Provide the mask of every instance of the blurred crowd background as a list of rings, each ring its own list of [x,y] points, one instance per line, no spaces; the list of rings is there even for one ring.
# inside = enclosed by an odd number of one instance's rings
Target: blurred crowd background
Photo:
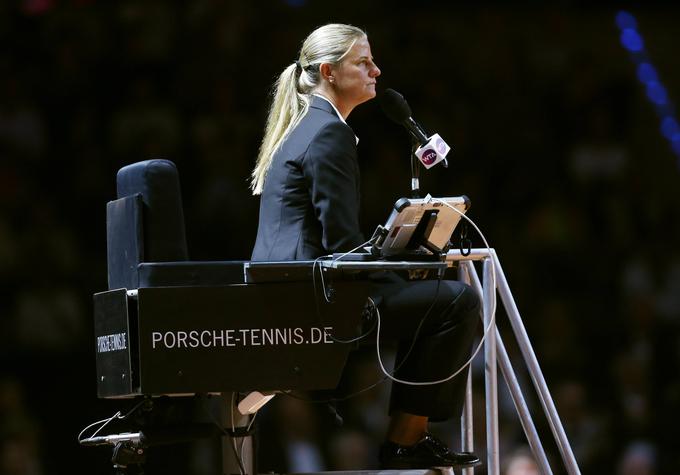
[[[467,194],[474,203],[469,213],[496,249],[583,473],[633,475],[677,473],[680,468],[678,433],[680,339],[679,160],[639,77],[630,52],[622,44],[616,20],[621,4],[580,2],[422,2],[289,0],[241,1],[24,0],[0,2],[0,406],[0,475],[111,473],[109,449],[79,448],[75,437],[84,426],[130,406],[124,401],[101,401],[96,398],[91,294],[106,290],[105,204],[115,198],[115,173],[124,164],[152,158],[173,159],[180,173],[190,253],[193,259],[248,259],[255,236],[258,200],[250,195],[247,180],[257,152],[274,78],[295,59],[302,39],[318,25],[344,21],[366,29],[381,74],[379,86],[395,88],[406,97],[418,121],[453,145],[448,167],[421,172],[421,189],[436,196]],[[385,427],[388,383],[337,405],[343,425],[326,406],[279,395],[260,416],[260,472],[373,468]],[[375,101],[357,108],[348,120],[358,136],[362,178],[362,223],[368,236],[384,220],[395,199],[410,193],[409,140],[405,130],[389,122]],[[680,9],[671,2],[647,2],[628,7],[669,99],[680,101]],[[501,456],[504,474],[534,473],[530,455],[507,390],[501,389]],[[337,395],[350,394],[380,379],[373,352],[366,350],[353,356]],[[219,474],[208,450],[186,447],[180,473]],[[478,453],[484,453],[483,367],[476,363],[473,370]],[[527,395],[551,459],[560,460],[536,400]],[[529,382],[500,311],[498,319],[521,381]],[[435,431],[452,444],[459,435],[458,423],[436,425]]]

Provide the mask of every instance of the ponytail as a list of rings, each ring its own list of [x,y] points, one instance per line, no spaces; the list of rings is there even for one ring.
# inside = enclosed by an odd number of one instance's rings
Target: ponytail
[[[274,154],[290,130],[294,128],[307,111],[310,101],[309,95],[298,93],[297,85],[299,76],[297,63],[293,63],[282,72],[275,84],[272,102],[269,111],[264,136],[260,148],[256,164],[251,176],[251,187],[255,195],[262,193],[264,182]]]

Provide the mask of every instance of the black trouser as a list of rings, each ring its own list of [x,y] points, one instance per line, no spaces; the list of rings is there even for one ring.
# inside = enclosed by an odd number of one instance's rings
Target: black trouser
[[[399,341],[396,358],[396,378],[407,381],[434,381],[446,378],[460,368],[471,356],[473,340],[480,321],[480,300],[477,293],[469,286],[461,282],[448,280],[428,280],[408,281],[389,272],[374,276],[371,295],[378,305],[381,319],[381,342],[395,340]],[[469,368],[465,369],[449,381],[434,385],[414,386],[393,382],[390,406],[390,414],[396,411],[429,417],[433,422],[461,416]],[[423,322],[423,318],[432,304],[431,310]]]

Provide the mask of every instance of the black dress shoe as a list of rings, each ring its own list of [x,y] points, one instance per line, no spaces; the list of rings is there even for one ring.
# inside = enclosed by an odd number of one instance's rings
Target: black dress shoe
[[[431,434],[426,433],[424,437],[413,446],[401,446],[395,443],[388,441],[381,446],[379,457],[381,469],[412,469],[438,467],[470,467],[481,463],[478,457],[470,452],[451,452],[446,445]]]

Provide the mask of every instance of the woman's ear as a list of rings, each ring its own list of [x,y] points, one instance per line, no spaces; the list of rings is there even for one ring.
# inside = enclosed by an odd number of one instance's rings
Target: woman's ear
[[[334,81],[332,68],[331,64],[327,63],[321,63],[319,69],[321,75],[323,79],[330,81],[328,82],[332,82]]]

